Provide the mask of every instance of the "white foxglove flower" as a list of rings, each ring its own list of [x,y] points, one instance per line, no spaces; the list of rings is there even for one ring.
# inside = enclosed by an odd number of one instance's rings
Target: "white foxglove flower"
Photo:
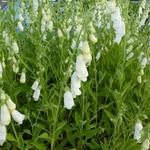
[[[70,91],[66,91],[68,92],[65,92],[64,97],[64,106],[66,109],[70,109],[74,106],[74,102],[72,94]]]
[[[38,101],[40,96],[40,93],[41,91],[39,87],[34,91],[33,95],[33,99],[36,101]]]
[[[6,101],[6,104],[10,111],[10,112],[14,110],[15,108],[16,110],[16,105],[9,97]]]
[[[137,82],[141,84],[142,82],[142,78],[140,74],[137,78]]]
[[[3,70],[2,63],[0,61],[0,80],[2,78]]]
[[[89,38],[91,41],[91,42],[95,44],[97,41],[97,39],[94,34],[90,34]]]
[[[84,58],[84,56],[83,55],[79,55],[78,57],[77,55],[76,64],[76,71],[77,75],[80,80],[85,82],[86,80],[87,82],[88,73],[86,65]]]
[[[115,11],[113,12],[115,13],[113,13],[111,18],[113,23],[113,27],[115,31],[116,35],[114,42],[118,43],[119,44],[122,38],[125,34],[125,23],[124,23],[122,18],[121,15],[120,8],[118,7],[116,7]]]
[[[20,79],[20,83],[23,83],[23,85],[26,81],[26,76],[25,72],[22,72],[21,75]]]
[[[21,22],[19,21],[17,26],[20,31],[24,31],[24,28]]]
[[[97,61],[100,59],[101,55],[101,54],[102,53],[98,52],[95,58],[96,58],[96,62]]]
[[[37,89],[39,85],[39,81],[37,80],[35,80],[31,88],[33,89],[31,90],[36,90]]]
[[[63,36],[63,34],[61,30],[59,28],[57,32],[59,38],[62,38]]]
[[[15,41],[14,43],[13,41],[12,46],[13,49],[16,54],[20,52],[19,51],[18,45]]]
[[[33,0],[33,10],[36,11],[38,10],[39,5],[38,0]]]
[[[141,137],[143,126],[141,122],[142,121],[138,121],[135,126],[134,137],[134,139],[138,141],[139,139],[140,141]]]
[[[25,115],[20,113],[20,112],[15,109],[15,111],[14,109],[11,113],[12,117],[18,124],[22,124],[24,119],[25,119]]]
[[[73,98],[74,98],[79,95],[81,94],[80,88],[81,86],[81,81],[78,77],[76,73],[77,72],[74,72],[71,77],[71,91]]]
[[[150,146],[150,142],[149,139],[145,139],[142,144],[142,149],[140,150],[149,150]]]
[[[0,143],[1,147],[6,140],[7,131],[6,126],[0,123]]]
[[[79,49],[84,53],[90,53],[90,48],[88,42],[89,41],[81,41],[79,44]]]
[[[9,125],[9,124],[11,120],[11,118],[9,110],[6,104],[3,104],[0,109],[0,122],[4,125]]]

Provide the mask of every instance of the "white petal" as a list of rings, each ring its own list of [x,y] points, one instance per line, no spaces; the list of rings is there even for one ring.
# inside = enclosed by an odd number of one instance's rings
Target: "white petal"
[[[10,123],[11,119],[10,113],[8,108],[6,104],[5,104],[1,106],[0,111],[0,122],[4,125],[8,125]]]
[[[19,20],[18,25],[19,26],[17,26],[20,31],[23,31],[24,29],[24,28],[21,22]]]
[[[79,79],[85,82],[87,80],[88,74],[88,73],[85,60],[84,59],[83,55],[79,55],[78,57],[77,55],[76,66],[76,72]]]
[[[15,109],[16,109],[16,105],[9,97],[6,101],[7,106],[9,109],[11,111]]]
[[[16,110],[13,110],[11,114],[13,118],[18,124],[22,124],[24,119],[25,119],[25,115],[23,114],[22,114]]]
[[[40,96],[40,89],[38,88],[34,91],[33,95],[33,99],[36,101],[38,101]]]
[[[70,91],[66,91],[68,92],[65,92],[64,97],[64,107],[68,109],[70,109],[74,106],[74,102],[73,97]]]
[[[135,140],[140,140],[141,138],[141,134],[143,127],[142,123],[139,121],[138,121],[135,126],[134,137]]]
[[[39,85],[39,81],[37,80],[35,80],[31,88],[33,89],[31,90],[36,90],[37,89]]]
[[[20,79],[20,83],[25,83],[26,81],[26,76],[25,72],[22,72],[21,75]]]
[[[0,143],[1,147],[6,140],[7,130],[5,125],[0,124]]]
[[[74,98],[79,95],[81,94],[80,88],[81,86],[81,81],[78,77],[76,73],[77,72],[74,72],[71,77],[71,92]]]
[[[97,41],[97,39],[94,34],[90,34],[89,38],[94,45]]]

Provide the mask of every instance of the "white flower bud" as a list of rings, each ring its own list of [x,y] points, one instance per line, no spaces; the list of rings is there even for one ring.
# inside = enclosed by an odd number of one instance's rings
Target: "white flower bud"
[[[81,86],[81,81],[78,77],[76,73],[77,72],[74,72],[71,77],[71,91],[73,98],[74,98],[79,95],[81,94],[80,88]]]
[[[53,22],[50,20],[47,25],[48,30],[51,32],[53,28]]]
[[[14,43],[13,41],[12,46],[13,49],[16,54],[20,52],[19,51],[18,45],[15,41]]]
[[[96,62],[97,61],[100,59],[101,55],[101,54],[102,53],[98,52],[95,58],[96,58]]]
[[[141,84],[142,82],[142,77],[139,75],[137,78],[137,82]]]
[[[70,109],[74,106],[74,102],[73,97],[70,91],[66,91],[68,92],[65,92],[64,97],[64,106],[66,109]]]
[[[90,48],[88,42],[89,41],[81,41],[79,44],[79,49],[84,53],[90,53]]]
[[[140,140],[141,138],[141,137],[143,126],[141,122],[142,121],[138,121],[135,126],[134,137],[135,140]]]
[[[148,60],[145,56],[141,62],[141,67],[144,68],[145,68],[148,62]]]
[[[150,144],[150,143],[149,139],[145,139],[142,144],[142,150],[149,150]]]
[[[18,73],[19,72],[19,68],[17,64],[13,64],[13,71],[14,73]]]
[[[63,37],[63,34],[61,30],[59,28],[57,32],[59,38]]]
[[[7,106],[11,112],[12,111],[15,109],[16,109],[16,105],[9,97],[6,101]]]
[[[6,126],[0,123],[0,143],[1,147],[6,140],[7,131]]]
[[[38,0],[33,0],[33,10],[36,11],[38,10],[39,5]]]
[[[23,83],[23,85],[26,81],[26,76],[25,72],[22,72],[21,75],[20,79],[20,83]]]
[[[31,90],[36,90],[37,89],[39,85],[39,81],[37,80],[35,80],[31,88],[33,89]]]
[[[97,41],[97,39],[94,34],[90,34],[89,38],[94,45]]]
[[[0,111],[0,122],[4,125],[9,125],[9,124],[11,120],[11,118],[9,110],[6,104],[5,104],[1,106]]]
[[[24,119],[25,119],[25,115],[23,114],[22,114],[15,109],[16,110],[13,110],[11,114],[13,118],[18,124],[22,124]]]
[[[24,31],[24,28],[21,22],[19,21],[17,26],[20,31]]]
[[[36,101],[38,101],[40,96],[40,93],[41,91],[39,87],[34,91],[33,95],[33,99]]]
[[[20,13],[19,15],[19,19],[21,22],[25,20],[24,19],[22,15]]]

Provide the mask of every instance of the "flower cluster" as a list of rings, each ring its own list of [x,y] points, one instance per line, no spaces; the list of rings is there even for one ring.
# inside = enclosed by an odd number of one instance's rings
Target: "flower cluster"
[[[22,124],[24,119],[25,119],[25,115],[21,114],[20,112],[16,110],[16,105],[6,93],[2,90],[1,91],[0,98],[0,102],[1,106],[0,107],[0,145],[4,145],[3,144],[6,140],[7,131],[6,126],[8,126],[10,124],[11,120],[11,115],[12,117],[19,125]]]

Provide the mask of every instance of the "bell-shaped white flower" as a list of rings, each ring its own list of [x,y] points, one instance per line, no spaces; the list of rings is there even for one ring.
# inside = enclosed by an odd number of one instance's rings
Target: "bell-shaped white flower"
[[[19,21],[17,26],[20,31],[24,31],[24,28],[21,22]]]
[[[10,112],[15,109],[16,109],[16,104],[10,99],[12,98],[8,98],[6,101],[6,104],[10,111]]]
[[[81,86],[81,81],[78,77],[76,73],[77,72],[74,72],[71,77],[71,91],[73,98],[74,98],[79,95],[81,94],[80,88]]]
[[[39,85],[39,81],[37,80],[35,80],[31,88],[33,89],[31,90],[36,90],[37,89]]]
[[[26,76],[25,72],[22,72],[21,75],[20,79],[20,83],[24,84],[26,81]]]
[[[84,53],[90,53],[90,48],[88,42],[89,41],[81,41],[79,44],[79,49]]]
[[[18,45],[15,41],[12,43],[12,47],[14,51],[16,54],[20,52],[19,51]]]
[[[134,139],[138,141],[139,139],[140,141],[141,137],[143,126],[141,122],[142,121],[138,121],[135,126],[134,137]]]
[[[95,35],[94,34],[90,34],[89,38],[94,45],[97,41],[97,39]]]
[[[18,124],[22,124],[24,119],[25,119],[25,115],[20,113],[20,112],[15,109],[15,111],[14,109],[11,113],[12,117]]]
[[[70,109],[74,106],[74,102],[72,94],[70,91],[66,91],[64,95],[64,106],[66,109]]]
[[[79,55],[78,57],[77,55],[76,64],[76,72],[79,79],[84,82],[87,81],[88,73],[86,65],[84,58],[84,56],[83,55]]]
[[[0,109],[0,122],[4,125],[9,125],[9,124],[11,120],[11,118],[9,110],[6,104],[3,104]]]
[[[0,143],[1,147],[6,140],[7,131],[6,126],[0,123]]]
[[[38,101],[40,96],[40,93],[41,91],[39,87],[34,91],[33,95],[33,99],[36,101]]]

